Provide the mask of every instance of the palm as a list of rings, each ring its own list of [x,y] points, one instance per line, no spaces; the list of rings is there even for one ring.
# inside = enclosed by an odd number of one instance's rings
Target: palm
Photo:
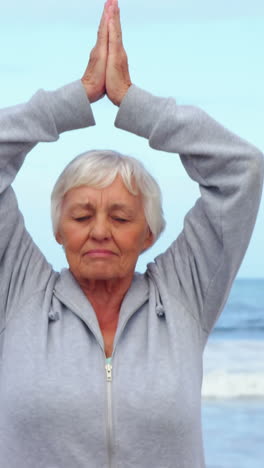
[[[106,72],[106,91],[109,98],[114,104],[119,105],[131,84],[131,81],[129,73],[127,55],[122,42],[122,34],[119,9],[116,1],[113,1],[110,10],[110,16],[108,24],[108,52]]]
[[[131,83],[128,66],[127,55],[123,46],[122,39],[122,35],[119,9],[117,4],[117,0],[108,0],[105,6],[99,27],[97,41],[94,48],[91,52],[88,65],[82,78],[82,82],[86,90],[87,95],[91,103],[96,101],[101,98],[107,93],[108,98],[115,104],[119,106]]]
[[[87,95],[90,101],[90,102],[94,102],[103,97],[106,91],[105,87],[106,71],[108,39],[107,11],[107,4],[106,4],[102,15],[98,31],[98,34],[96,43],[90,54],[88,65],[86,69],[82,78],[82,82],[86,90]]]

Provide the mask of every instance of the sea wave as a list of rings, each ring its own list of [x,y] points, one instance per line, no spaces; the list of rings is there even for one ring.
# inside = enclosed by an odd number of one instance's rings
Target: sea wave
[[[204,355],[204,379],[202,393],[204,398],[238,398],[243,397],[264,398],[264,341],[250,340],[218,340],[210,339],[206,347]]]
[[[202,393],[203,398],[241,398],[245,397],[256,398],[264,398],[264,373],[230,373],[223,371],[217,371],[207,374],[204,378]]]

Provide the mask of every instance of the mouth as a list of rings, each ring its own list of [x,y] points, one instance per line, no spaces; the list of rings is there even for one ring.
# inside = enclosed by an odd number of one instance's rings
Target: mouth
[[[86,252],[85,252],[84,256],[95,258],[105,258],[117,255],[113,251],[105,249],[93,249]]]

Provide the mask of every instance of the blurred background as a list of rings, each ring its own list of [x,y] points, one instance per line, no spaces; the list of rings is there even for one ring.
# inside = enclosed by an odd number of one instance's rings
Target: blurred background
[[[264,33],[264,0],[224,0],[220,2],[188,0],[165,0],[155,3],[148,0],[120,0],[124,42],[128,55],[132,82],[156,95],[174,97],[179,104],[195,105],[201,107],[225,126],[264,150],[264,64],[263,55]],[[263,199],[254,234],[225,309],[209,341],[205,356],[205,378],[203,390],[203,415],[205,448],[208,468],[262,468],[264,456],[264,255],[264,204]],[[75,155],[92,148],[110,148],[138,157],[157,179],[162,189],[167,229],[157,244],[139,260],[138,269],[143,272],[146,264],[166,248],[181,230],[184,216],[199,195],[198,189],[185,173],[177,156],[151,150],[143,139],[116,129],[113,124],[118,109],[105,99],[93,105],[97,127],[65,134],[57,143],[38,145],[29,156],[15,183],[15,187],[26,224],[35,241],[55,268],[60,269],[66,266],[64,254],[53,238],[49,215],[49,196],[55,181],[63,168]],[[103,5],[102,0],[46,1],[41,3],[30,0],[10,0],[1,6],[0,29],[1,50],[0,57],[1,88],[0,103],[3,107],[26,101],[38,88],[53,89],[80,78],[86,66],[90,51],[94,44]]]

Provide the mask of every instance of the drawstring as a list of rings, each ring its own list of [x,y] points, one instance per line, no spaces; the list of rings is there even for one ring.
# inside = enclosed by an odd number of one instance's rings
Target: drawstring
[[[147,274],[151,280],[152,284],[153,283],[155,295],[155,309],[157,316],[161,318],[165,317],[165,309],[162,303],[161,297],[157,286],[157,281],[155,280],[155,276],[148,268],[147,273]]]
[[[158,317],[164,317],[165,315],[165,310],[158,290],[155,286],[155,307],[156,313]],[[59,320],[60,318],[59,312],[51,310],[48,314],[49,320],[55,322]]]
[[[162,303],[160,295],[158,290],[155,287],[155,293],[156,307],[155,305],[156,312],[158,316],[159,317],[163,317],[165,316],[165,312],[164,307]]]
[[[58,321],[60,317],[58,312],[56,311],[49,311],[48,316],[51,321]]]

